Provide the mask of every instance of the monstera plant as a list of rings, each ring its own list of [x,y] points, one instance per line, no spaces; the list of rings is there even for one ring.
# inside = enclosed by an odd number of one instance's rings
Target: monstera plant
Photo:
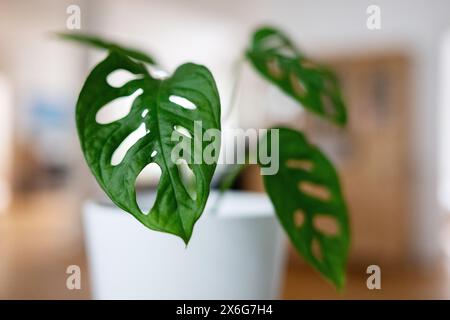
[[[61,38],[108,50],[108,56],[91,71],[80,93],[76,109],[76,122],[81,147],[88,165],[103,190],[116,205],[131,214],[149,229],[170,233],[180,237],[187,244],[192,234],[195,222],[199,219],[205,207],[217,161],[211,163],[197,163],[194,158],[197,151],[205,148],[206,144],[201,138],[207,129],[221,129],[221,112],[219,94],[212,74],[205,66],[189,63],[180,65],[171,76],[159,77],[150,71],[157,65],[156,60],[144,53],[91,36],[78,34],[60,34]],[[304,134],[290,128],[278,128],[280,168],[276,174],[263,176],[265,188],[273,204],[278,218],[294,246],[304,259],[339,289],[344,285],[346,263],[350,240],[347,210],[336,171],[332,164],[318,148],[308,142]],[[245,53],[246,59],[262,77],[280,89],[307,110],[342,127],[346,122],[346,110],[336,75],[324,66],[314,63],[301,52],[283,32],[271,27],[262,27],[255,32]],[[135,182],[140,172],[150,163],[155,163],[162,169],[155,202],[149,212],[141,212],[136,199]],[[176,143],[170,136],[181,127],[188,138],[195,140],[190,149],[174,161],[171,155]],[[135,144],[130,147],[120,161],[112,161],[115,152],[132,134],[139,135]],[[180,167],[181,159],[187,164],[195,177],[194,191],[187,188]],[[122,107],[115,119],[104,122],[98,117],[106,108]],[[331,220],[336,227],[332,233],[322,230],[318,221]],[[194,134],[196,121],[202,121],[200,138]],[[237,170],[225,178],[225,186],[229,186]],[[122,73],[124,81],[114,81],[115,73]],[[260,142],[271,139],[271,134],[267,134]],[[212,156],[217,160],[217,153]]]

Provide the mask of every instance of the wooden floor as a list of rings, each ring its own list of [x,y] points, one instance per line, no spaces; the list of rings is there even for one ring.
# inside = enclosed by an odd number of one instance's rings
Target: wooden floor
[[[79,211],[79,202],[69,196],[67,192],[43,192],[18,198],[10,210],[0,216],[0,299],[90,299],[89,283],[84,252]],[[448,274],[449,267],[444,261],[427,271],[421,271],[413,267],[382,268],[382,290],[367,290],[365,267],[350,267],[346,289],[343,293],[338,293],[312,270],[299,261],[297,257],[291,255],[285,278],[282,298],[289,299],[450,299],[450,278]],[[70,291],[66,287],[66,267],[73,264],[79,265],[82,270],[82,289]]]

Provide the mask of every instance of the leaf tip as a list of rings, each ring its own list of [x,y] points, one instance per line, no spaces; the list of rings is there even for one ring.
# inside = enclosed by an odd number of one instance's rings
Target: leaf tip
[[[67,38],[69,35],[68,33],[64,32],[56,31],[58,32],[51,32],[48,34],[51,38],[59,40],[67,40]]]
[[[185,249],[187,249],[190,239],[185,237],[181,237],[184,243],[185,247]]]
[[[339,278],[334,280],[333,283],[335,288],[338,293],[342,294],[344,292],[345,288],[345,283],[346,281],[345,276],[343,273]]]

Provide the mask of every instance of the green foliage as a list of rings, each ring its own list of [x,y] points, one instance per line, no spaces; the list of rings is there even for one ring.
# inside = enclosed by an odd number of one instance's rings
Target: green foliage
[[[87,163],[100,185],[116,205],[129,212],[150,229],[166,232],[179,236],[187,243],[191,237],[193,226],[202,213],[209,195],[210,184],[216,164],[197,164],[193,161],[194,147],[190,145],[190,152],[179,156],[186,161],[195,178],[193,183],[186,183],[180,168],[171,158],[171,153],[176,143],[170,138],[177,126],[183,128],[192,139],[198,139],[203,151],[206,144],[194,135],[194,120],[202,120],[202,133],[209,128],[220,129],[220,105],[218,93],[212,75],[205,67],[193,64],[185,64],[179,67],[170,78],[161,80],[153,77],[142,63],[154,64],[154,59],[138,50],[126,48],[99,38],[76,34],[59,34],[64,39],[108,50],[110,55],[92,71],[84,85],[77,104],[77,124],[80,141]],[[330,161],[315,147],[307,142],[302,133],[282,127],[279,132],[280,170],[274,175],[264,176],[265,187],[274,205],[277,216],[298,252],[316,269],[340,289],[344,284],[346,263],[350,239],[347,211],[336,171]],[[271,27],[262,27],[254,33],[246,57],[262,76],[298,102],[306,109],[338,125],[345,125],[347,118],[346,110],[336,75],[326,67],[313,62],[302,54],[285,34]],[[142,169],[150,163],[156,163],[162,170],[156,201],[149,213],[142,213],[136,202],[135,181]],[[133,97],[131,110],[121,118],[109,123],[99,123],[96,118],[99,111],[111,102],[124,97]],[[128,151],[119,164],[112,164],[113,155],[126,138],[144,125],[144,133]],[[107,76],[122,68],[135,75],[134,79],[119,87],[108,85]],[[228,189],[244,166],[235,165],[220,187],[222,192]],[[171,95],[182,97],[193,103],[196,108],[186,109],[170,100]],[[322,220],[332,225],[331,231],[321,225]]]
[[[188,131],[190,136],[194,138],[194,121],[198,120],[202,121],[203,131],[212,128],[220,129],[220,105],[218,92],[213,77],[206,67],[189,63],[180,66],[171,77],[163,80],[153,78],[148,72],[145,66],[130,59],[119,51],[111,51],[107,58],[96,66],[87,79],[81,91],[77,105],[76,115],[77,127],[82,149],[89,167],[100,185],[116,205],[132,214],[141,222],[150,229],[171,233],[180,237],[187,243],[191,236],[194,224],[204,209],[209,193],[210,184],[216,164],[193,164],[193,149],[183,156],[195,176],[195,197],[191,195],[184,181],[180,167],[171,160],[171,153],[178,142],[171,139],[175,126],[180,126]],[[162,170],[155,203],[148,214],[142,213],[136,201],[135,186],[136,177],[148,163],[156,163]],[[107,124],[98,123],[96,119],[97,113],[106,105],[124,97],[131,97],[130,111],[122,118]],[[127,152],[120,164],[113,165],[111,161],[114,153],[128,136],[141,127],[145,133]],[[118,70],[126,70],[137,77],[120,87],[113,87],[107,83],[107,76]],[[171,96],[183,97],[197,106],[192,111],[170,101]],[[205,147],[200,139],[200,146]]]
[[[346,206],[341,191],[337,174],[333,166],[325,156],[314,146],[308,143],[303,134],[291,129],[279,128],[279,159],[280,167],[277,174],[263,176],[265,188],[275,208],[278,217],[294,246],[309,263],[339,288],[343,287],[345,275],[345,268],[350,238]],[[270,134],[266,138],[271,139]]]
[[[78,43],[100,49],[104,49],[110,51],[115,51],[120,52],[125,55],[133,59],[150,64],[155,64],[155,60],[153,58],[139,50],[132,48],[126,48],[117,44],[113,42],[108,41],[98,37],[76,33],[59,33],[56,35],[62,39]]]
[[[317,114],[340,125],[344,125],[347,119],[345,106],[342,97],[337,79],[334,73],[329,69],[324,66],[319,65],[304,56],[292,43],[290,39],[280,31],[270,27],[265,27],[258,29],[254,34],[250,46],[247,51],[247,57],[255,68],[262,75],[288,95],[300,103],[304,108]]]

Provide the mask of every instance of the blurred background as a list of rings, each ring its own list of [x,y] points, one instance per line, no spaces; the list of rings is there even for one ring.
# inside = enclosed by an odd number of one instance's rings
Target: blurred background
[[[276,89],[260,79],[249,66],[244,66],[235,112],[224,126],[254,127],[259,128],[281,123],[305,129],[333,160],[342,176],[344,191],[349,203],[352,226],[352,239],[347,288],[341,295],[303,263],[293,250],[289,250],[281,298],[292,299],[324,298],[403,299],[450,299],[450,72],[450,2],[445,0],[388,1],[342,0],[249,0],[245,1],[215,0],[56,1],[52,0],[26,1],[0,0],[0,299],[91,298],[82,229],[81,207],[84,200],[101,194],[82,157],[75,130],[74,114],[77,95],[91,67],[106,54],[59,41],[51,34],[56,31],[67,31],[68,7],[76,4],[81,10],[81,32],[97,34],[151,52],[168,72],[185,61],[203,63],[211,69],[218,84],[223,106],[227,108],[234,77],[233,65],[248,43],[251,31],[261,24],[272,24],[285,30],[306,53],[334,67],[340,76],[350,115],[348,128],[341,130],[309,116]],[[264,191],[257,170],[251,167],[241,175],[234,188]],[[84,273],[81,290],[66,290],[66,267],[74,264],[79,265]],[[374,263],[382,268],[382,290],[368,290],[366,268]],[[368,17],[366,10],[373,3],[381,8],[381,29],[371,31],[366,24]]]

